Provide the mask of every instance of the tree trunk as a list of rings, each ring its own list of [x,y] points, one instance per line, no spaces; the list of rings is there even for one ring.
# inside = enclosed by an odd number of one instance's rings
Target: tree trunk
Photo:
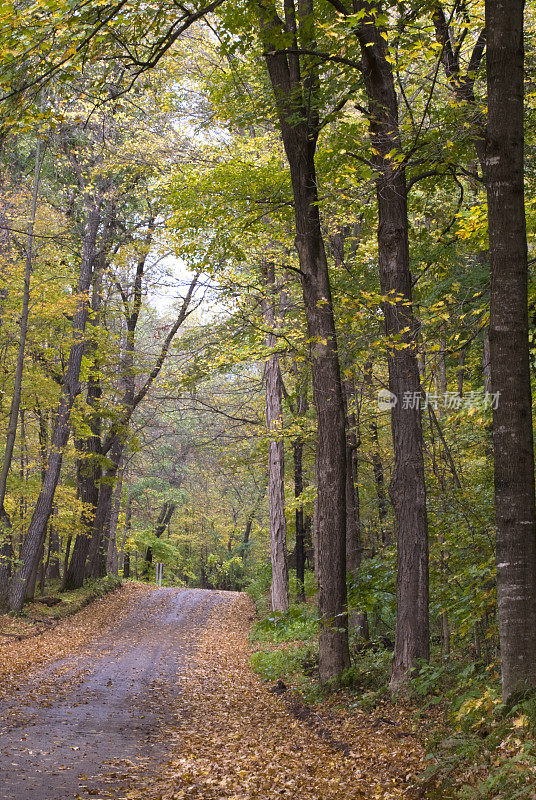
[[[68,590],[79,589],[83,584],[87,558],[90,548],[99,496],[99,487],[102,471],[99,459],[101,448],[102,421],[99,405],[102,394],[101,384],[98,375],[98,367],[96,363],[94,373],[89,375],[87,388],[86,403],[90,411],[89,427],[91,431],[91,435],[77,442],[77,448],[80,454],[77,464],[77,479],[80,499],[84,503],[81,520],[82,531],[76,538],[69,566],[64,579],[64,588]],[[101,291],[100,280],[98,276],[94,282],[92,298],[92,314],[91,325],[95,324],[98,318],[101,305]],[[87,344],[86,355],[94,356],[95,340]]]
[[[306,598],[305,593],[305,531],[303,505],[296,507],[295,515],[296,561],[297,602],[305,602]],[[303,490],[303,441],[300,436],[293,442],[294,474],[294,494],[296,499],[301,497]]]
[[[113,521],[114,498],[117,485],[121,483],[121,466],[125,444],[124,440],[118,437],[110,451],[111,467],[107,470],[105,478],[101,483],[99,494],[99,503],[96,514],[96,522],[90,548],[88,568],[88,576],[95,578],[104,577],[107,573],[107,561],[110,537]]]
[[[80,389],[79,379],[82,359],[85,345],[84,336],[89,308],[87,298],[92,278],[97,234],[100,222],[101,203],[98,203],[89,210],[83,245],[83,251],[77,290],[77,308],[73,322],[73,342],[70,349],[68,364],[63,383],[59,407],[56,414],[52,436],[46,473],[43,483],[22,548],[21,557],[21,565],[12,578],[9,597],[11,609],[17,611],[22,609],[27,584],[30,579],[37,562],[46,531],[53,505],[55,492],[60,476],[64,449],[67,443],[70,431],[70,418],[72,407]]]
[[[361,532],[360,507],[360,500],[358,480],[358,459],[357,452],[359,444],[358,421],[358,415],[355,409],[356,400],[354,382],[349,380],[344,382],[345,397],[347,414],[347,456],[346,511],[347,528],[346,541],[346,553],[347,571],[350,576],[355,576],[361,564],[363,552]],[[349,614],[349,627],[356,631],[361,642],[368,641],[369,635],[367,612],[353,609]]]
[[[272,573],[271,592],[271,607],[273,611],[286,612],[289,606],[289,584],[287,550],[287,539],[285,511],[284,476],[284,442],[282,436],[283,413],[282,404],[282,382],[278,355],[273,351],[266,360],[264,373],[266,390],[266,424],[270,439],[269,444],[268,485],[270,531],[270,546]],[[263,312],[267,326],[273,330],[280,325],[279,313],[276,309],[279,293],[276,286],[275,269],[272,262],[265,262],[263,269],[266,292],[266,297],[263,302]],[[277,339],[271,330],[266,339],[266,345],[270,350],[276,347]]]
[[[390,543],[390,538],[388,526],[388,501],[385,484],[385,475],[380,450],[378,431],[378,426],[376,418],[372,417],[369,426],[372,448],[371,458],[372,462],[377,501],[380,535],[382,545],[386,545]],[[372,362],[366,362],[364,366],[364,379],[367,390],[368,396],[371,406],[374,404],[372,374]]]
[[[124,578],[130,577],[130,555],[129,551],[126,547],[127,540],[130,534],[132,517],[132,495],[129,487],[125,510],[125,521],[121,547],[119,555],[119,568],[122,572]]]
[[[362,548],[360,522],[360,504],[358,480],[358,467],[357,452],[358,446],[357,423],[357,417],[355,409],[355,387],[352,381],[345,381],[344,385],[347,414],[347,467],[346,490],[346,523],[347,527],[346,538],[346,553],[347,571],[352,574],[358,570],[362,559]]]
[[[102,577],[106,574],[106,559],[108,543],[108,533],[112,509],[113,493],[123,449],[123,443],[116,437],[110,453],[111,465],[107,468],[103,477],[101,478],[98,499],[86,568],[87,577],[95,579]]]
[[[506,701],[515,691],[536,687],[536,534],[532,411],[528,340],[527,278],[528,273],[524,194],[524,83],[523,0],[486,1],[488,113],[486,158],[491,289],[489,336],[493,393],[500,393],[498,404],[493,413],[498,612],[501,651],[503,696]]]
[[[91,443],[87,440],[84,457],[78,460],[77,470],[80,499],[84,505],[81,517],[82,532],[76,538],[68,568],[64,580],[64,589],[71,590],[80,588],[83,584],[87,557],[90,547],[99,495],[98,481],[100,480],[100,467],[94,457],[96,453],[88,448],[95,446],[96,442]]]
[[[292,0],[285,0],[286,22],[284,28],[275,13],[268,6],[260,5],[261,37],[265,45],[267,66],[277,105],[282,138],[289,165],[294,201],[296,240],[302,283],[308,337],[311,343],[311,358],[313,397],[318,420],[315,470],[317,491],[316,512],[316,554],[320,624],[319,647],[319,674],[322,681],[333,679],[349,666],[348,631],[346,594],[346,456],[345,417],[327,258],[321,230],[315,163],[315,155],[318,132],[318,115],[314,106],[316,86],[313,69],[302,80],[298,58],[277,49],[273,40],[282,34],[291,34],[295,42],[296,18]],[[301,10],[308,22],[303,31],[304,39],[313,38],[311,3],[303,2]]]
[[[12,461],[17,429],[22,392],[22,384],[29,318],[30,300],[30,286],[32,273],[34,232],[38,195],[39,179],[42,161],[42,153],[43,145],[41,140],[38,136],[36,145],[34,179],[29,220],[27,228],[26,252],[19,340],[16,363],[14,384],[6,436],[4,456],[0,473],[0,511],[2,544],[0,550],[0,607],[4,607],[8,603],[12,550],[10,535],[11,523],[4,506],[7,487],[7,481]]]
[[[160,538],[165,531],[170,522],[176,507],[176,503],[168,500],[164,502],[162,508],[155,524],[154,532],[155,538]],[[151,547],[148,546],[145,557],[145,572],[148,572],[148,569],[153,560],[153,552]]]
[[[25,595],[24,599],[30,601],[34,599],[36,587],[39,575],[40,567],[41,569],[44,555],[45,542],[43,540],[32,572],[26,585]]]
[[[61,591],[64,591],[66,587],[65,585],[68,568],[72,541],[72,535],[70,532],[67,537],[63,562],[63,576],[61,588]]]
[[[60,577],[60,537],[52,519],[49,529],[49,547],[50,557],[47,572],[47,580],[58,580]]]
[[[302,501],[295,511],[296,561],[297,602],[306,602],[305,585],[306,545],[306,538],[305,521]],[[300,499],[304,489],[303,462],[303,438],[300,434],[293,442],[294,482],[294,493],[295,499]],[[294,373],[296,377],[296,404],[295,411],[297,419],[302,421],[308,409],[307,388],[305,383],[300,383],[296,362],[294,362]]]
[[[417,358],[418,326],[412,311],[412,282],[409,259],[407,192],[404,168],[392,160],[392,152],[400,153],[402,148],[398,124],[398,105],[392,69],[385,41],[368,2],[357,2],[358,9],[365,12],[358,34],[362,52],[363,78],[369,102],[371,140],[374,150],[379,221],[378,238],[380,281],[384,302],[385,329],[388,340],[389,389],[397,400],[390,413],[394,447],[394,470],[390,491],[396,521],[397,537],[397,616],[391,686],[394,691],[405,682],[416,663],[429,658],[429,622],[428,539],[422,432],[420,402],[404,403],[405,398],[420,398],[421,391]]]
[[[107,574],[118,575],[118,559],[117,536],[117,528],[121,505],[123,481],[124,463],[124,458],[123,463],[120,467],[114,490],[111,515],[108,533],[108,543],[106,563],[106,570]]]

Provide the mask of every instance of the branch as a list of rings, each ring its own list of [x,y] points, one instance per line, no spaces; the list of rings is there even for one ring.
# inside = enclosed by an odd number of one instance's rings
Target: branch
[[[158,376],[164,363],[174,337],[180,327],[191,312],[188,311],[192,298],[194,292],[197,285],[200,273],[196,273],[189,287],[183,302],[178,316],[170,330],[162,346],[160,353],[152,370],[144,384],[125,409],[124,413],[120,417],[112,426],[102,446],[102,454],[105,455],[110,449],[119,431],[127,426],[136,408],[147,394],[154,381]]]
[[[344,5],[340,0],[328,0],[329,3],[341,14],[346,17],[352,13]]]
[[[456,470],[455,464],[452,455],[451,451],[447,443],[440,425],[434,410],[430,404],[428,407],[430,416],[436,427],[444,447],[447,458],[454,480],[455,484],[458,489],[462,488],[460,480]]]
[[[134,408],[140,403],[147,393],[150,387],[158,375],[162,367],[174,337],[180,327],[188,315],[188,310],[200,273],[197,273],[191,283],[176,320],[169,332],[165,340],[158,358],[151,372],[144,385],[138,392],[134,399],[133,404]]]
[[[360,62],[340,56],[336,56],[314,50],[299,48],[288,48],[286,49],[278,51],[285,54],[310,55],[325,61],[330,61],[350,66],[362,72],[362,67]]]
[[[193,13],[190,12],[188,17],[177,27],[178,23],[174,23],[168,30],[155,44],[152,57],[147,60],[131,59],[132,65],[142,68],[143,71],[155,67],[161,59],[184,31],[188,29],[192,24],[207,14],[213,11],[225,1],[223,0],[213,0],[213,2]]]

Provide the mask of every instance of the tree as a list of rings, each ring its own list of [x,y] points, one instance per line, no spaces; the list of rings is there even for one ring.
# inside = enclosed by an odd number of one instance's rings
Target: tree
[[[11,403],[4,455],[0,475],[0,524],[4,540],[0,549],[0,607],[7,605],[12,565],[12,547],[9,537],[11,522],[5,508],[8,475],[11,467],[19,417],[22,393],[22,383],[28,331],[30,299],[30,287],[32,271],[35,221],[39,192],[39,182],[42,165],[42,154],[43,142],[38,137],[35,152],[35,163],[31,205],[27,230],[22,309],[14,385]]]
[[[281,133],[289,165],[294,201],[296,237],[308,334],[310,339],[313,394],[318,423],[316,462],[317,503],[315,520],[321,626],[319,641],[319,667],[321,680],[335,679],[349,666],[348,633],[346,607],[346,431],[344,405],[328,266],[319,213],[315,160],[315,152],[319,129],[317,101],[317,76],[311,63],[304,68],[297,53],[288,52],[277,42],[289,39],[295,52],[299,40],[306,43],[314,41],[312,4],[304,3],[297,15],[293,0],[284,0],[285,20],[280,19],[271,0],[259,3],[259,30],[278,113]]]
[[[9,593],[9,603],[12,610],[20,611],[23,605],[27,586],[32,574],[36,569],[53,506],[55,492],[60,476],[64,449],[70,433],[70,417],[72,408],[80,389],[79,377],[85,344],[84,335],[89,312],[88,293],[92,281],[97,237],[101,219],[100,215],[103,201],[103,193],[99,193],[94,201],[88,197],[87,217],[77,290],[77,310],[73,320],[73,343],[70,350],[68,364],[63,383],[61,396],[52,434],[47,468],[43,483],[22,548],[21,565],[12,577]]]
[[[407,188],[398,118],[398,104],[393,73],[386,40],[387,34],[375,4],[366,0],[355,5],[352,11],[358,16],[357,37],[361,46],[363,79],[368,101],[373,166],[376,176],[378,212],[378,260],[388,349],[389,389],[393,398],[391,414],[395,464],[390,490],[396,521],[397,545],[397,623],[391,687],[396,690],[406,681],[412,668],[429,657],[429,629],[428,538],[422,432],[420,404],[421,390],[416,350],[418,327],[412,308],[412,282],[409,255]],[[338,2],[332,4],[346,16],[351,12]],[[406,397],[417,398],[414,404],[403,402]]]
[[[524,195],[524,83],[523,0],[515,0],[499,3],[487,0],[486,6],[488,108],[486,150],[489,244],[491,273],[490,322],[489,335],[492,389],[501,394],[493,415],[498,612],[501,649],[503,695],[506,701],[515,691],[536,687],[536,531],[531,383],[529,365],[527,287],[528,266]]]
[[[267,346],[272,351],[265,362],[266,404],[266,425],[270,436],[269,451],[268,488],[269,504],[272,577],[271,597],[272,611],[287,612],[289,605],[289,596],[284,484],[284,442],[282,438],[283,411],[282,406],[282,380],[278,355],[276,349],[276,337],[273,331],[277,327],[280,320],[284,298],[281,287],[277,288],[274,261],[266,261],[263,265],[263,270],[266,289],[266,296],[263,302],[266,323],[270,330],[267,336]]]

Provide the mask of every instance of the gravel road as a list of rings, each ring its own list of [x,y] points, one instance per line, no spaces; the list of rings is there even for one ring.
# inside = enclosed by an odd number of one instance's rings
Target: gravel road
[[[186,721],[188,710],[177,703],[181,671],[195,644],[196,632],[202,629],[215,605],[229,601],[226,593],[191,589],[156,589],[143,595],[129,613],[104,636],[95,640],[83,655],[55,662],[20,688],[15,697],[0,703],[0,800],[71,800],[75,798],[122,798],[133,771],[156,770],[166,756],[166,745],[160,734],[163,726],[183,715]]]

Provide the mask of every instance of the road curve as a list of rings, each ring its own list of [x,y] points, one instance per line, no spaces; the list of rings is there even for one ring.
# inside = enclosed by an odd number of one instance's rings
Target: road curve
[[[144,594],[127,615],[102,637],[95,640],[81,659],[57,661],[32,679],[15,697],[0,703],[0,800],[70,800],[81,797],[120,798],[134,770],[153,769],[165,758],[166,748],[159,735],[162,726],[181,714],[176,703],[181,671],[195,644],[196,630],[203,628],[216,605],[230,601],[236,595],[195,589],[156,589]],[[35,691],[38,683],[46,686],[46,693]]]

